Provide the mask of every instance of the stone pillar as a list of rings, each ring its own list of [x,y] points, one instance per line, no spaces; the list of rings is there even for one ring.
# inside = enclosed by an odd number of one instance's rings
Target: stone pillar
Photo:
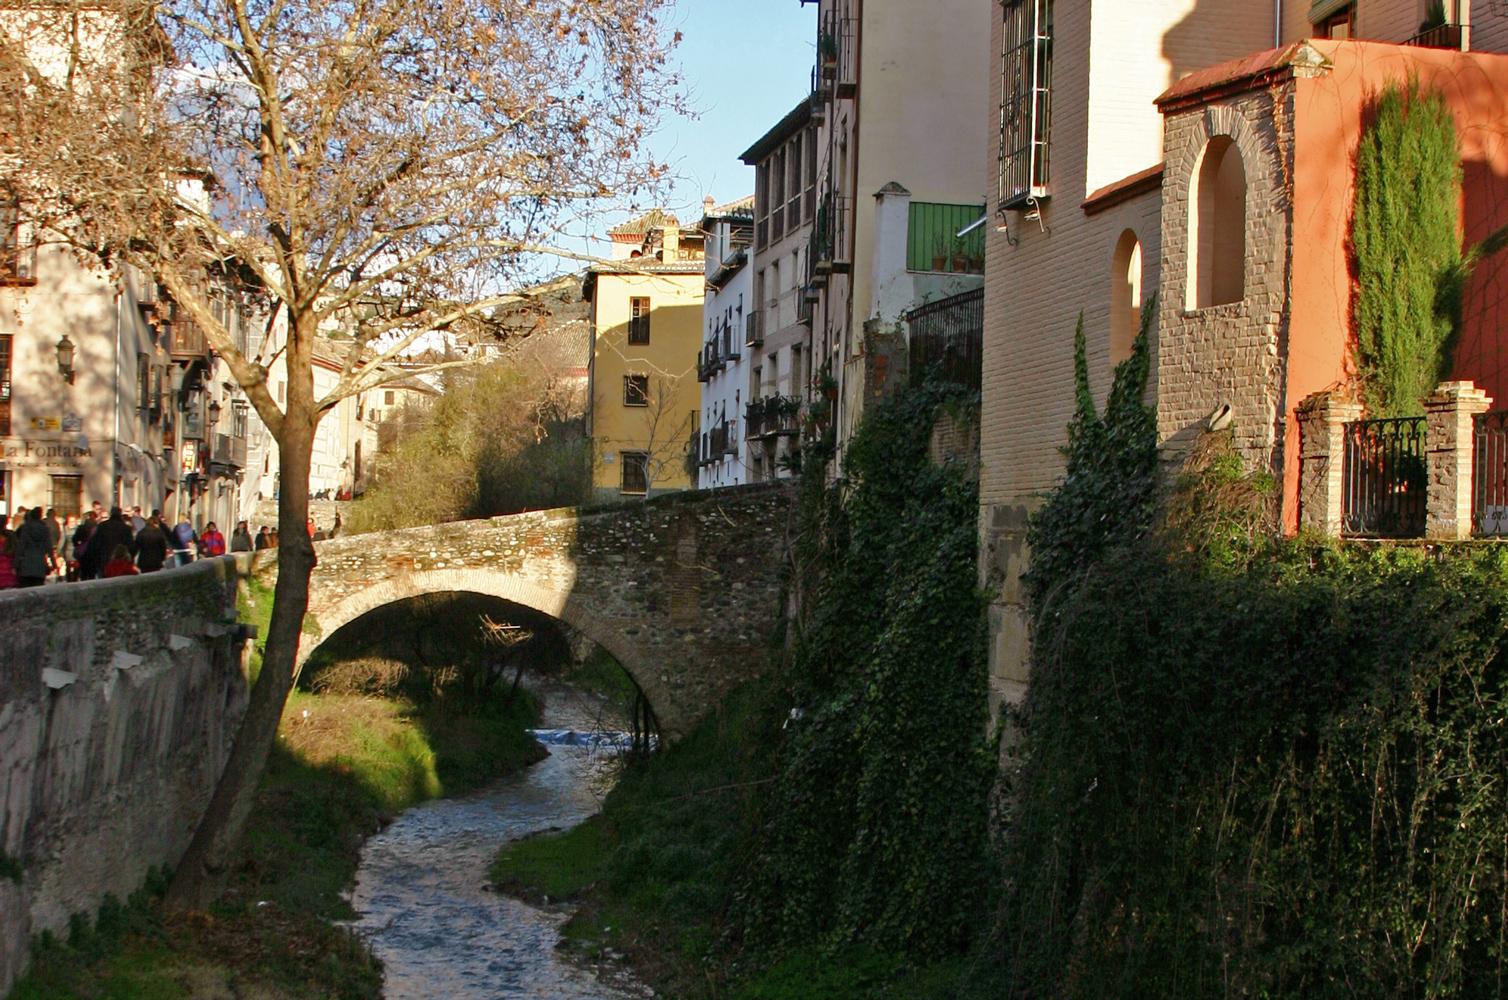
[[[896,321],[902,312],[915,304],[907,263],[911,192],[893,180],[875,193],[875,209],[870,301],[866,317]]]
[[[1425,534],[1428,539],[1455,540],[1470,538],[1472,533],[1474,417],[1490,409],[1492,399],[1470,381],[1442,382],[1432,395],[1425,400],[1427,465],[1428,472],[1426,525]]]
[[[1300,480],[1299,485],[1300,529],[1336,537],[1341,534],[1344,454],[1344,424],[1362,418],[1361,403],[1331,392],[1320,392],[1305,398],[1296,409],[1300,428]]]

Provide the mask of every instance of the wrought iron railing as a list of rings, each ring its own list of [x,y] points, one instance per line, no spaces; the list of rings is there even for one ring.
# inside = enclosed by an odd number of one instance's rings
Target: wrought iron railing
[[[1473,505],[1472,512],[1474,533],[1481,536],[1508,536],[1508,410],[1499,410],[1477,415],[1474,419],[1473,471]]]
[[[745,436],[750,439],[762,438],[785,434],[795,434],[799,432],[800,412],[800,401],[798,397],[775,394],[767,397],[755,398],[748,403],[745,410]]]
[[[818,210],[811,237],[810,253],[815,273],[824,274],[833,272],[847,273],[851,260],[848,242],[848,230],[850,206],[848,197],[830,195],[824,197]]]
[[[929,375],[978,390],[981,386],[983,323],[983,289],[976,289],[918,307],[908,314],[910,369],[912,383],[917,384]]]
[[[1465,49],[1469,29],[1467,25],[1447,23],[1425,29],[1407,40],[1405,44],[1412,46],[1455,50],[1460,52]]]
[[[1355,537],[1418,537],[1424,534],[1426,511],[1426,422],[1423,416],[1359,421],[1346,424],[1343,463],[1342,534]]]

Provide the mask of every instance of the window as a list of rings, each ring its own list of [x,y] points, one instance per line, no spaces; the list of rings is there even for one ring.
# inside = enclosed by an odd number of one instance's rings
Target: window
[[[1048,194],[1053,12],[1053,0],[1004,0],[1004,43],[1002,55],[1003,86],[1000,119],[998,196],[1000,209],[1023,207]]]
[[[1112,367],[1130,356],[1135,337],[1139,328],[1142,299],[1142,250],[1135,233],[1129,229],[1124,231],[1117,242],[1112,259],[1112,273],[1109,357]]]
[[[1202,308],[1241,301],[1244,294],[1246,179],[1240,153],[1230,136],[1213,137],[1201,154],[1189,195],[1189,267],[1186,297],[1187,308]]]
[[[1320,38],[1345,39],[1354,38],[1356,31],[1356,3],[1344,0],[1318,0],[1310,8],[1310,20],[1314,27],[1314,36]]]
[[[82,508],[82,476],[78,475],[51,475],[49,506],[55,509],[60,520],[69,515],[78,516]]]
[[[150,388],[151,372],[150,359],[144,354],[138,354],[137,391],[137,406],[139,410],[146,410],[150,408]]]
[[[651,306],[649,297],[630,297],[630,319],[628,335],[628,343],[635,345],[646,345],[650,343],[650,322]]]
[[[789,229],[794,230],[801,225],[802,216],[803,174],[804,167],[803,148],[804,133],[799,133],[792,139],[788,156],[788,171],[786,223]]]
[[[625,494],[646,495],[649,487],[648,466],[649,456],[647,452],[639,451],[619,452],[621,475],[620,492]]]
[[[35,279],[35,248],[26,246],[22,238],[20,205],[13,192],[0,186],[0,282],[19,283],[32,283]]]
[[[395,390],[384,390],[384,405],[389,407],[394,405],[395,399]]]
[[[0,435],[9,435],[11,431],[11,393],[12,386],[11,377],[12,335],[0,335]]]
[[[648,386],[648,375],[640,374],[623,375],[623,404],[627,406],[642,407],[649,405]]]
[[[808,221],[815,219],[816,206],[817,158],[818,150],[818,133],[814,130],[808,130],[806,140],[806,199],[805,214]]]

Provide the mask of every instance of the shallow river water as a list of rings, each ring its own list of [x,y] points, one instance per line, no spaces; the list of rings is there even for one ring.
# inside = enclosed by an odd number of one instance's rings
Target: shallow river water
[[[391,1000],[446,998],[453,1000],[508,1000],[523,998],[561,1000],[612,1000],[650,996],[649,991],[621,982],[618,974],[609,985],[592,972],[564,961],[555,950],[566,911],[541,909],[487,889],[487,870],[499,847],[508,840],[550,827],[572,827],[597,811],[608,784],[613,747],[584,734],[558,730],[538,732],[551,756],[481,792],[462,798],[437,800],[409,810],[365,844],[351,901],[359,916],[354,925],[385,966],[385,996]],[[547,723],[560,726],[562,720],[547,716]]]

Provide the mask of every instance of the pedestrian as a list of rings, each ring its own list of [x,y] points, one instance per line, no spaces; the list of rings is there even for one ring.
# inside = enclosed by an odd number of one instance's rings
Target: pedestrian
[[[197,536],[186,513],[182,519],[172,530],[170,540],[173,546],[175,565],[180,566],[186,565],[193,560],[194,547],[197,543]]]
[[[124,546],[129,550],[134,538],[130,525],[120,507],[111,507],[109,518],[97,525],[89,542],[85,557],[82,561],[82,570],[85,579],[99,579],[118,546]]]
[[[334,523],[329,532],[329,538],[336,538],[342,530],[343,526],[341,514],[338,511],[335,516]]]
[[[253,550],[252,540],[250,535],[248,523],[244,520],[238,522],[233,532],[230,546],[231,552],[249,552]]]
[[[169,545],[167,533],[163,530],[159,516],[154,512],[135,539],[136,565],[144,573],[155,572],[161,569],[166,561]]]
[[[131,515],[129,519],[134,533],[139,534],[145,527],[147,522],[143,516],[141,507],[138,505],[131,508]]]
[[[127,546],[123,544],[119,544],[114,547],[110,558],[105,565],[102,575],[106,579],[123,576],[135,575],[139,572],[132,560],[131,554]]]
[[[208,558],[223,556],[226,551],[226,544],[224,536],[217,528],[214,522],[209,522],[199,539],[199,550],[201,557]]]
[[[18,587],[33,587],[42,585],[54,564],[50,536],[42,518],[41,507],[28,510],[21,525],[15,533],[13,556]]]
[[[307,532],[310,538],[313,539],[316,533],[316,527],[315,522],[312,516],[307,519],[306,528]]]
[[[14,567],[14,534],[7,528],[0,528],[0,590],[16,588],[18,582]]]
[[[263,524],[259,529],[254,541],[254,551],[260,551],[269,548],[272,543],[268,527]]]
[[[91,510],[87,512],[74,532],[72,550],[72,561],[68,567],[69,579],[75,581],[88,578],[84,576],[84,565],[87,555],[89,543],[98,525],[95,513]]]
[[[74,536],[77,530],[78,518],[70,512],[63,519],[58,550],[60,572],[70,581],[74,578],[72,571],[75,559],[74,552]]]
[[[61,547],[63,527],[59,519],[55,508],[49,508],[44,519],[44,523],[48,530],[51,541],[51,551],[54,557],[54,564]]]

